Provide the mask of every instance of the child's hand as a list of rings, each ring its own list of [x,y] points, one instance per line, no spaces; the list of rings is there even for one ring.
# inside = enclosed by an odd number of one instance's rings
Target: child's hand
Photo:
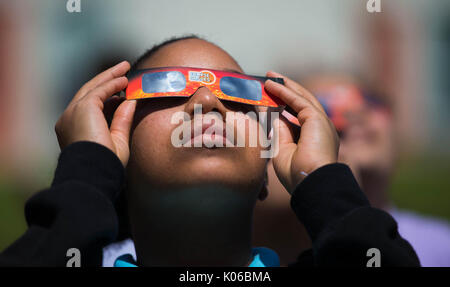
[[[128,83],[128,79],[123,76],[130,68],[130,64],[125,61],[101,73],[85,84],[76,94],[56,123],[55,128],[59,144],[61,149],[70,144],[79,141],[90,141],[102,144],[114,152],[125,166],[129,158],[129,138],[130,130],[136,105],[135,101],[122,101],[115,112],[109,129],[104,113],[104,104],[109,98],[117,103],[121,101],[117,96],[111,98],[111,96],[125,88]]]
[[[309,92],[297,83],[279,74],[270,71],[266,76],[275,77],[282,77],[285,81],[285,86],[269,80],[265,84],[265,89],[271,94],[280,98],[295,111],[297,112],[297,117],[301,125],[301,131],[298,143],[294,142],[294,136],[289,123],[280,117],[279,124],[279,151],[277,156],[273,160],[274,169],[281,182],[291,194],[298,184],[309,174],[320,167],[328,164],[337,162],[339,144],[339,140],[334,126],[328,118],[323,108],[317,99]],[[278,124],[274,122],[274,129]]]

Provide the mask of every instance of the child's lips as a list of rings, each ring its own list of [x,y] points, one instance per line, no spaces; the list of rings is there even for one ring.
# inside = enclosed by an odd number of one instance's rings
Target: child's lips
[[[226,124],[222,122],[222,126],[217,125],[217,127],[214,126],[214,123],[207,124],[203,124],[201,128],[201,133],[199,128],[196,132],[193,126],[191,129],[191,137],[183,143],[183,146],[188,147],[200,147],[201,143],[201,147],[210,148],[231,147],[235,146],[226,135]]]
[[[201,147],[209,148],[213,148],[230,147],[232,146],[231,142],[225,137],[221,135],[217,134],[207,135],[209,134],[200,134],[188,141],[187,146],[190,147],[196,147],[194,143],[200,143],[201,141]]]

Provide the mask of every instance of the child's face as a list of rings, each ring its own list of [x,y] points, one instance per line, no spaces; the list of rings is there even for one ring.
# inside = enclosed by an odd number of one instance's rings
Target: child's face
[[[261,147],[248,147],[248,137],[245,147],[201,148],[188,147],[176,148],[172,143],[171,139],[172,133],[180,124],[171,124],[171,118],[174,113],[180,111],[185,112],[193,118],[194,110],[194,104],[201,104],[203,114],[213,111],[221,114],[225,127],[226,113],[240,111],[245,114],[250,111],[256,111],[253,107],[229,102],[222,102],[206,88],[202,87],[195,92],[190,98],[172,98],[140,100],[137,106],[131,138],[131,154],[128,169],[129,180],[135,185],[147,184],[149,189],[176,189],[186,187],[203,186],[207,184],[229,187],[239,190],[254,190],[255,198],[263,184],[266,163],[266,159],[261,158]],[[224,70],[234,70],[242,72],[238,64],[225,52],[219,48],[202,40],[192,39],[175,42],[163,47],[143,63],[139,68],[146,68],[170,66],[185,66]]]

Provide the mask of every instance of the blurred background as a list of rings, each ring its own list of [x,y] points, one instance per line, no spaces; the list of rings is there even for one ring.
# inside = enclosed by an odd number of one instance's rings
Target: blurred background
[[[395,206],[450,221],[450,114],[450,0],[381,0],[382,13],[367,13],[365,0],[311,0],[205,1],[81,0],[81,13],[69,13],[66,9],[66,0],[0,0],[0,86],[2,90],[0,94],[0,251],[25,231],[24,203],[34,193],[50,185],[60,150],[54,132],[54,125],[67,104],[81,85],[99,72],[125,59],[131,62],[153,45],[171,37],[194,33],[222,47],[237,60],[247,73],[264,75],[269,69],[279,72],[299,81],[311,73],[327,72],[356,74],[383,93],[393,109],[397,163],[389,193]]]

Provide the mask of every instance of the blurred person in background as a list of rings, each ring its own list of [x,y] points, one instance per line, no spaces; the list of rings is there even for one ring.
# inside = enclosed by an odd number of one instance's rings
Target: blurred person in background
[[[396,156],[400,147],[396,146],[396,138],[393,127],[393,115],[390,106],[377,90],[350,76],[338,75],[312,77],[306,80],[305,84],[319,100],[336,127],[340,137],[339,161],[349,165],[363,190],[373,206],[385,210],[395,218],[399,227],[399,233],[413,245],[423,266],[450,266],[450,225],[444,220],[420,215],[412,211],[400,210],[394,205],[389,196],[390,183],[395,170]]]
[[[415,249],[423,266],[450,266],[450,225],[445,221],[437,218],[427,217],[410,211],[398,209],[393,203],[389,196],[390,183],[395,170],[397,150],[393,128],[391,108],[376,90],[369,87],[356,78],[341,74],[331,75],[311,76],[304,81],[305,87],[317,97],[337,129],[340,138],[339,161],[345,163],[350,167],[372,206],[384,210],[392,215],[396,220],[399,227],[399,232]],[[310,243],[307,234],[301,224],[295,221],[295,216],[288,207],[289,199],[286,192],[274,173],[272,163],[268,165],[268,184],[269,196],[266,200],[257,204],[255,210],[255,244],[261,244],[272,248],[279,253],[281,264],[287,264],[295,260],[293,251],[308,249]],[[290,234],[290,236],[276,236],[280,234]]]

